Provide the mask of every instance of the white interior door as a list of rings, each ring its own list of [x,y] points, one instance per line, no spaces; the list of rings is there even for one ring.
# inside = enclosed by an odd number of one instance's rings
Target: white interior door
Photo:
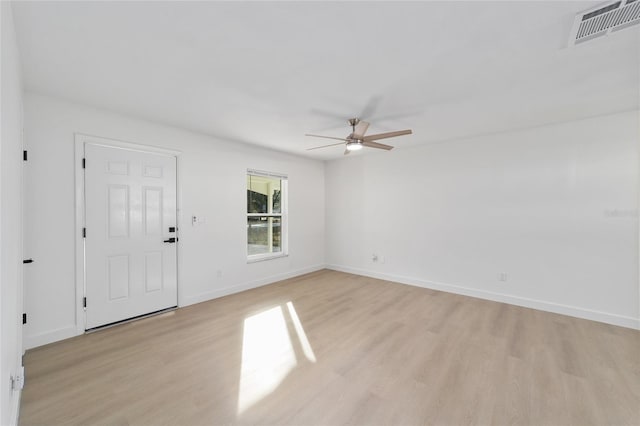
[[[176,159],[172,156],[97,145],[86,143],[85,148],[85,222],[86,330],[175,306],[177,302]]]

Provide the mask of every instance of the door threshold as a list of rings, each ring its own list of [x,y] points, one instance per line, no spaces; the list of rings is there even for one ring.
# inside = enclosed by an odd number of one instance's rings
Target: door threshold
[[[126,319],[103,325],[85,330],[85,334],[87,334],[102,330],[124,324],[147,318],[164,314],[170,312],[174,311],[179,307],[175,306],[171,307],[149,313],[144,314]]]

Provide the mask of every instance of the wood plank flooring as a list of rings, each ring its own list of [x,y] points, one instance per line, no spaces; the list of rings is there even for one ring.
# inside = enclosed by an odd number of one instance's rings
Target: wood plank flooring
[[[22,395],[20,425],[209,425],[232,424],[322,425],[463,425],[640,425],[640,332],[590,321],[332,271],[325,270],[31,350],[25,355],[26,385]]]

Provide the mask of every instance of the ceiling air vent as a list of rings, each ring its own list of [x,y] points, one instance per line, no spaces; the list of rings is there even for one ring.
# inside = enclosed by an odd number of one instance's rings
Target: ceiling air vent
[[[628,27],[632,25],[640,23],[640,0],[619,0],[582,12],[576,16],[569,40],[569,46],[573,45],[615,32]]]

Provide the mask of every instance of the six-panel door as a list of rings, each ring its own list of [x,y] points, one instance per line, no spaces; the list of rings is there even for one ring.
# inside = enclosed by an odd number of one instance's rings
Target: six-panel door
[[[86,330],[141,315],[176,306],[177,298],[176,203],[176,157],[91,144],[85,144],[86,167],[85,172],[85,219],[86,227],[85,250],[87,308],[86,313]]]

